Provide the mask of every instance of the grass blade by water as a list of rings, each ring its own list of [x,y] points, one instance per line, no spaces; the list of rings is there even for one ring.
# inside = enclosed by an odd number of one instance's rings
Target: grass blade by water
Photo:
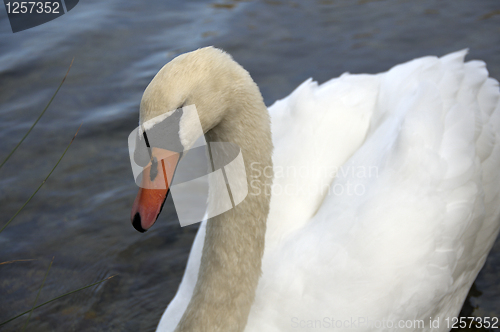
[[[65,80],[68,75],[73,63],[74,59],[74,56],[73,58],[68,69],[66,74],[52,97],[49,101],[48,103],[39,116],[24,136],[14,148],[0,165],[0,170],[2,167],[13,154],[29,134],[38,122],[50,105],[57,94],[59,90],[63,84]]]
[[[2,262],[0,262],[0,265],[11,264],[17,262],[19,262],[32,261],[36,259],[20,259],[18,260],[14,260]]]
[[[44,278],[40,287],[37,294],[31,310],[30,311],[27,319],[23,327],[22,331],[24,332],[26,327],[28,324],[31,317],[33,311],[35,307],[42,289],[43,287],[49,272],[53,263],[54,257],[53,257],[45,274]]]
[[[40,185],[30,197],[21,207],[7,223],[0,229],[0,234],[14,219],[23,209],[35,195],[45,183],[50,176],[56,168],[68,150],[72,143],[76,137],[80,129],[82,124],[81,124],[77,131],[60,158],[47,176],[42,182]]]
[[[1,323],[0,322],[0,326],[2,326],[32,311],[32,309],[36,309],[41,307],[49,303],[59,299],[90,287],[97,285],[110,279],[116,276],[117,275],[113,275],[104,279],[86,286],[80,288],[69,292],[52,299],[36,306],[35,307],[7,320]]]

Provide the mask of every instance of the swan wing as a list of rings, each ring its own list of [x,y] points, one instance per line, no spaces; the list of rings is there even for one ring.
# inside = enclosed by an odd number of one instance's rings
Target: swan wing
[[[477,61],[464,62],[465,50],[441,58],[429,57],[414,60],[377,76],[379,86],[364,141],[337,173],[315,214],[300,227],[289,232],[287,219],[272,220],[276,232],[282,229],[285,234],[268,251],[267,242],[263,262],[263,273],[245,331],[292,331],[299,327],[310,330],[335,326],[337,330],[373,331],[383,329],[379,324],[390,321],[385,330],[402,330],[397,324],[412,324],[413,331],[430,331],[429,320],[441,319],[438,331],[448,331],[444,318],[457,315],[472,283],[483,264],[499,230],[500,109],[498,83],[489,78],[483,62]],[[290,209],[291,205],[271,205],[271,209]]]
[[[271,204],[266,233],[266,249],[274,246],[293,232],[307,224],[323,202],[331,183],[342,166],[362,144],[366,137],[377,98],[380,82],[380,75],[351,75],[347,73],[320,85],[310,79],[303,83],[285,99],[278,101],[269,108],[272,121],[274,177],[271,193]]]

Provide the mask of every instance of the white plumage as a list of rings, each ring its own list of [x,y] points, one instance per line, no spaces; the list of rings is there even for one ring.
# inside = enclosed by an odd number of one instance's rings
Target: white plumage
[[[482,266],[499,230],[500,196],[500,110],[498,82],[489,77],[483,61],[464,62],[465,50],[442,57],[425,57],[396,66],[387,72],[374,75],[358,75],[346,74],[322,84],[307,80],[286,98],[269,107],[272,120],[274,179],[261,276],[245,332],[311,331],[344,322],[334,330],[362,331],[402,330],[398,323],[423,319],[426,325],[405,329],[415,331],[447,331],[446,317],[457,316],[470,287]],[[177,294],[163,315],[157,331],[173,331],[189,303],[197,278],[206,226],[203,222],[195,239],[184,277]],[[431,328],[428,321],[439,319],[439,328]]]

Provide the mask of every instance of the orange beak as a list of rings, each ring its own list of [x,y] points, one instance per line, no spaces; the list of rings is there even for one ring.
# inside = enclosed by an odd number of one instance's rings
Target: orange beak
[[[131,218],[132,224],[137,231],[142,232],[147,231],[156,221],[161,211],[168,194],[173,177],[179,158],[179,153],[174,152],[157,148],[151,148],[151,160],[148,165],[144,168],[142,175],[142,181],[141,186],[132,207]]]

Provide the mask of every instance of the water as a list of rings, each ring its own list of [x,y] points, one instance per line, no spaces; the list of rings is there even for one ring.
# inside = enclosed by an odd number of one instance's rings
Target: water
[[[197,225],[180,228],[174,211],[167,207],[154,227],[145,234],[139,234],[130,225],[129,214],[137,189],[132,179],[127,150],[127,136],[138,123],[138,107],[143,90],[160,67],[177,55],[203,46],[212,45],[225,49],[250,72],[261,89],[267,104],[285,96],[309,76],[321,82],[347,71],[352,73],[385,71],[394,65],[423,55],[439,55],[469,47],[469,57],[485,60],[492,77],[500,79],[500,3],[496,0],[476,2],[461,0],[431,1],[371,0],[303,1],[160,1],[136,2],[83,0],[68,14],[39,27],[14,34],[10,30],[5,11],[0,11],[0,159],[6,156],[40,113],[59,83],[73,57],[75,62],[66,82],[46,114],[13,157],[0,171],[0,225],[7,221],[34,191],[58,159],[81,123],[82,128],[65,158],[42,189],[0,237],[0,262],[21,259],[35,260],[0,265],[0,322],[30,308],[52,257],[54,261],[38,303],[43,302],[61,294],[112,275],[117,276],[105,283],[51,303],[33,312],[28,331],[153,331],[164,309],[174,295],[182,275]],[[500,242],[497,242],[476,282],[476,291],[465,309],[477,316],[499,316]],[[0,328],[6,331],[19,331],[24,321],[24,317]]]

